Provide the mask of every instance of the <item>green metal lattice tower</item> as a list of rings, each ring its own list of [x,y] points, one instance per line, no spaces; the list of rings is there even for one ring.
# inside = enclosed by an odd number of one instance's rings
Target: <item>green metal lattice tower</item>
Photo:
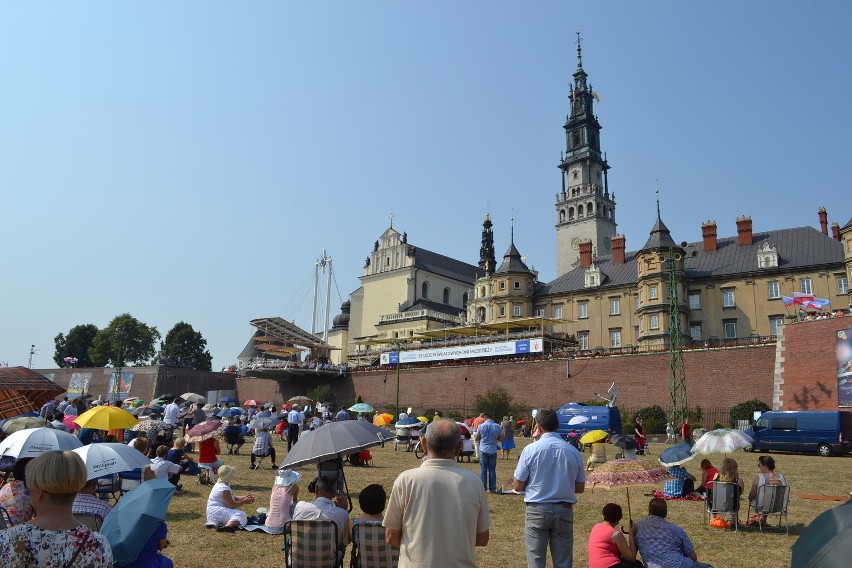
[[[683,338],[681,326],[676,259],[679,259],[680,255],[676,255],[674,249],[670,248],[668,261],[669,277],[668,295],[669,299],[669,361],[670,365],[669,374],[670,381],[671,415],[676,429],[687,418],[688,406],[683,355]]]

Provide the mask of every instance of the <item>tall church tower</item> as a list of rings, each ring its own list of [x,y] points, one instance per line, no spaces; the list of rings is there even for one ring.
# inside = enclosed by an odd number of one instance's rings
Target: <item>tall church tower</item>
[[[493,229],[493,225],[490,219],[490,214],[486,212],[486,216],[483,224],[480,253],[480,259],[478,265],[484,272],[486,276],[492,274],[496,269],[496,262],[494,246]]]
[[[600,125],[593,111],[593,104],[597,96],[587,82],[587,75],[582,66],[582,51],[579,30],[577,36],[577,48],[578,64],[575,72],[571,98],[571,111],[564,126],[566,133],[566,151],[559,165],[562,178],[562,188],[556,199],[557,259],[557,277],[579,265],[579,243],[584,240],[591,240],[595,257],[611,255],[611,238],[616,235],[615,195],[609,193],[607,179],[608,164],[600,149]]]

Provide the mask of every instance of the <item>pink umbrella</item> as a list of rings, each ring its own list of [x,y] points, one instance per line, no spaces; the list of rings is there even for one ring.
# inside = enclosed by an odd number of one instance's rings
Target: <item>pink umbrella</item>
[[[72,431],[80,428],[80,426],[73,421],[77,417],[73,415],[68,415],[63,418],[63,423],[69,431]]]
[[[461,422],[457,422],[457,426],[458,425],[462,435],[470,435],[471,433],[470,428],[465,424]]]

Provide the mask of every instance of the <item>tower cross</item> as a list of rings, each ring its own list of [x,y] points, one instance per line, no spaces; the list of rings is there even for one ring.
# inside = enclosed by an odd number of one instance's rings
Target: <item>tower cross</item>
[[[392,210],[389,216],[390,220],[390,228],[393,228],[393,221],[395,217],[394,212],[393,214]]]

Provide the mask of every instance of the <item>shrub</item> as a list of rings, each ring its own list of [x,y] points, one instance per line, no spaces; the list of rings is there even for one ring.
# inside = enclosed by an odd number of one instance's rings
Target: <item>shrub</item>
[[[524,405],[515,404],[512,398],[505,389],[498,387],[488,391],[483,395],[477,395],[474,399],[472,406],[473,414],[477,415],[482,412],[489,412],[496,422],[500,422],[504,416],[514,416],[516,417],[527,414],[528,410]]]
[[[331,403],[336,407],[336,399],[334,389],[329,385],[320,385],[308,392],[306,396],[316,403]]]
[[[626,432],[633,432],[632,422],[640,417],[644,419],[647,434],[657,434],[665,432],[666,416],[665,411],[658,405],[655,405],[643,408],[634,413],[632,419],[627,426]]]
[[[750,423],[753,419],[753,412],[758,411],[765,412],[771,410],[769,406],[761,400],[753,399],[736,405],[732,407],[729,413],[730,427],[736,427],[738,420],[748,420]]]

